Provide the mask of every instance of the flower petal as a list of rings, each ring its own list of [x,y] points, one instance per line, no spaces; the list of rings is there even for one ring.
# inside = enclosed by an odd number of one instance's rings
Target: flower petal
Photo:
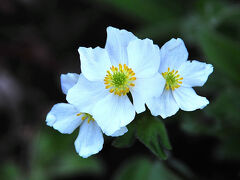
[[[172,38],[171,40],[167,42],[162,46],[160,51],[161,61],[159,68],[159,71],[160,73],[165,72],[167,71],[168,67],[172,70],[178,70],[178,67],[180,67],[180,65],[186,61],[187,61],[188,56],[188,52],[182,39],[179,38],[177,39]]]
[[[186,87],[203,86],[206,81],[207,81],[208,77],[213,71],[213,66],[210,64],[202,63],[204,62],[195,61],[189,62],[191,61],[187,61],[181,65],[179,69],[179,73],[183,78],[182,82],[183,82],[182,86]]]
[[[116,137],[121,136],[125,134],[127,131],[128,133],[128,131],[127,127],[123,126],[125,127],[122,127],[118,130],[109,136]]]
[[[133,100],[133,103],[136,113],[138,113],[138,114],[145,111],[146,109],[145,105],[146,101],[144,97],[142,96],[140,91],[131,91],[132,96]]]
[[[96,49],[89,48],[79,47],[78,51],[80,55],[81,64],[81,68],[82,72],[87,79],[91,81],[103,80],[107,73],[107,69],[108,71],[111,66],[111,63],[107,52],[106,50],[99,47],[94,48]]]
[[[137,79],[134,81],[135,85],[131,90],[131,93],[133,98],[133,102],[135,109],[137,113],[141,113],[141,112],[145,111],[145,103],[150,99],[153,97],[158,97],[162,94],[165,84],[165,79],[158,73],[157,73],[153,76],[154,77]]]
[[[136,74],[137,79],[138,78],[145,78],[153,76],[158,70],[160,62],[159,47],[156,45],[154,45],[152,40],[148,39],[140,40],[141,39],[137,39],[130,42],[128,48],[127,47],[128,57],[128,66],[133,69],[133,70]]]
[[[128,60],[127,53],[127,47],[130,41],[137,39],[132,33],[125,30],[120,30],[116,28],[112,27],[108,27],[107,30],[107,38],[105,47],[107,50],[112,63],[115,66],[119,64],[119,63],[123,64],[127,64]]]
[[[67,134],[71,134],[81,123],[82,122],[80,117],[78,116],[77,115],[78,111],[75,109],[73,105],[65,103],[60,103],[55,105],[54,105],[50,112],[48,113],[46,121],[47,123],[47,125],[51,126],[55,129],[62,133]]]
[[[69,90],[66,98],[69,103],[72,104],[82,112],[93,114],[91,112],[95,103],[106,96],[106,94],[110,94],[109,93],[105,88],[104,83],[100,81],[90,81],[85,78],[82,74],[80,74],[79,79],[76,85],[74,86]]]
[[[197,109],[201,109],[205,107],[205,106],[209,104],[209,102],[205,97],[199,96],[196,93],[193,89],[194,88],[183,87],[179,87],[173,91],[173,95],[178,105],[182,110],[187,111],[193,111]]]
[[[133,120],[135,116],[135,112],[134,108],[132,104],[126,95],[124,96],[120,96],[112,94],[110,94],[98,102],[96,104],[93,110],[93,116],[96,121],[106,135],[111,135],[122,127],[127,125],[128,124]]]
[[[97,153],[102,149],[104,141],[101,129],[100,128],[95,121],[91,121],[88,123],[86,119],[81,126],[79,132],[79,134],[74,144],[75,144],[75,148],[77,152],[81,157],[86,158],[92,155]]]
[[[156,98],[157,97],[155,97],[151,99],[147,102],[147,106],[148,106],[152,114],[152,115],[156,116],[159,115],[163,118],[166,118],[171,116],[175,114],[179,109],[179,107],[176,102],[172,94],[172,91],[170,90],[164,90],[161,96]]]
[[[61,74],[61,78],[60,76],[61,82],[61,87],[64,94],[67,94],[68,90],[74,86],[77,82],[79,77],[79,74],[73,73],[69,73],[65,74]]]
[[[53,113],[51,111],[47,114],[46,118],[46,122],[48,126],[52,127],[56,120],[55,114],[54,116]]]

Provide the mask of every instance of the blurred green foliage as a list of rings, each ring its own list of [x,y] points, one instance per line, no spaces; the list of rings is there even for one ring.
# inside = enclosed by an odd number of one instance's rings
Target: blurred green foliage
[[[181,178],[175,173],[170,169],[164,165],[159,161],[153,161],[145,157],[134,157],[136,158],[132,158],[126,162],[122,169],[119,169],[116,174],[114,178],[114,180],[161,180],[159,179],[168,180],[179,180],[183,179]]]
[[[60,134],[56,131],[49,130],[49,127],[47,132],[44,131],[40,133],[33,144],[32,167],[33,169],[30,175],[30,180],[37,180],[52,179],[52,177],[57,177],[66,176],[74,174],[84,173],[88,173],[92,175],[100,175],[103,171],[103,165],[100,160],[92,158],[83,159],[76,153],[74,147],[73,143],[77,136],[78,131],[68,136]]]
[[[50,180],[54,178],[63,177],[67,177],[70,175],[85,174],[89,174],[92,176],[98,176],[104,173],[104,164],[98,159],[92,157],[85,159],[82,158],[75,152],[73,142],[77,135],[75,132],[73,135],[66,136],[59,133],[55,131],[50,128],[43,128],[46,130],[43,130],[35,137],[32,145],[31,162],[30,167],[31,165],[30,171],[26,173],[21,173],[22,169],[14,163],[10,163],[6,164],[1,168],[0,175],[0,179],[13,180],[26,180],[24,179],[33,180]]]
[[[0,167],[0,179],[18,180],[17,179],[19,178],[21,180],[22,175],[20,170],[14,162],[8,161],[10,162],[8,162]]]

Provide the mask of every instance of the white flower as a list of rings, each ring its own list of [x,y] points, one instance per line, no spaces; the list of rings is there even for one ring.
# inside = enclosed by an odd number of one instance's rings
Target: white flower
[[[158,71],[160,55],[158,46],[153,44],[152,40],[147,39],[141,40],[134,36],[132,33],[125,30],[121,30],[111,27],[107,27],[107,41],[104,49],[98,47],[93,49],[81,47],[79,49],[81,64],[81,69],[84,76],[80,77],[77,84],[72,88],[69,91],[67,95],[67,101],[82,109],[86,112],[92,114],[96,121],[103,131],[108,135],[128,124],[135,118],[135,111],[138,113],[145,111],[145,104],[147,100],[155,96],[160,96],[164,88],[165,80]],[[127,95],[130,91],[133,99],[133,105]]]
[[[55,105],[48,114],[46,120],[47,124],[60,132],[64,134],[70,134],[78,127],[80,127],[79,134],[75,142],[75,147],[78,154],[83,157],[86,158],[93,154],[97,153],[102,149],[104,140],[102,132],[100,128],[97,124],[92,115],[83,112],[72,104],[64,103],[59,103]],[[71,87],[78,81],[80,75],[73,73],[69,73],[65,75],[61,75],[61,83],[62,91],[66,94]],[[125,126],[119,130],[110,136],[120,136],[127,132],[127,128]]]
[[[148,102],[148,106],[152,114],[156,116],[159,115],[164,118],[174,115],[179,109],[179,108],[185,111],[193,111],[197,109],[201,109],[205,107],[209,102],[205,97],[198,96],[192,87],[201,86],[207,81],[208,77],[213,71],[213,65],[204,63],[197,61],[187,61],[188,57],[188,53],[183,41],[179,39],[172,39],[163,45],[160,51],[161,63],[159,67],[159,71],[163,76],[165,78],[166,82],[165,88],[161,96],[153,98]]]

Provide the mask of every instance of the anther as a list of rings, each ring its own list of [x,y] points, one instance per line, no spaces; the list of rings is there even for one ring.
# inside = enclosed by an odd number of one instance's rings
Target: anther
[[[134,77],[135,74],[131,68],[129,68],[125,63],[124,65],[120,64],[119,63],[118,67],[113,66],[110,68],[111,72],[108,69],[107,74],[104,79],[105,88],[108,89],[110,93],[113,93],[120,96],[122,95],[126,95],[129,91],[129,87],[133,87],[136,85],[133,83],[136,79],[136,77]]]
[[[167,71],[163,73],[162,74],[163,78],[164,77],[166,81],[165,89],[168,90],[170,90],[168,89],[174,90],[180,87],[180,84],[182,84],[183,77],[180,77],[179,73],[178,75],[178,70],[175,71],[174,68],[171,72],[169,67],[168,66],[168,71]]]

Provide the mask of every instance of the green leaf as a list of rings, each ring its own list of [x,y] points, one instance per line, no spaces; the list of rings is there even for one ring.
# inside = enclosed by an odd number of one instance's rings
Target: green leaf
[[[164,151],[164,148],[171,150],[171,147],[166,129],[164,124],[159,118],[152,116],[147,112],[145,112],[145,113],[141,115],[139,119],[137,119],[137,138],[144,144],[157,156],[162,159],[167,159],[167,156]]]
[[[122,136],[115,138],[115,139],[112,143],[113,146],[119,148],[124,148],[129,147],[134,143],[135,139],[135,128],[134,123],[132,123],[127,126],[128,130],[129,131]]]

